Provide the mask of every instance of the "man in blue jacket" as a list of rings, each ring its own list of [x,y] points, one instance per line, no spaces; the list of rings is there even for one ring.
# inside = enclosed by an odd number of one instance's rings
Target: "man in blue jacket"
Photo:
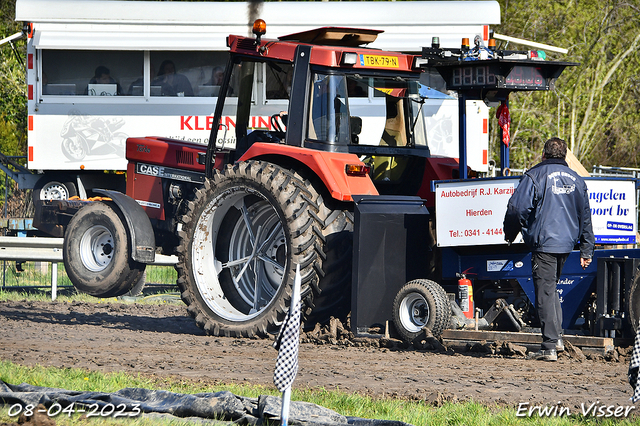
[[[536,297],[536,307],[540,321],[543,340],[540,351],[529,354],[527,358],[550,361],[557,361],[557,352],[565,350],[562,340],[562,313],[560,301],[556,286],[561,274],[564,263],[576,244],[580,246],[580,262],[583,269],[590,265],[593,254],[595,240],[593,232],[587,187],[583,179],[569,168],[565,160],[567,149],[567,143],[559,138],[551,138],[545,144],[541,162],[526,172],[509,201],[504,221],[505,240],[509,243],[514,241],[519,232],[522,232],[524,241],[532,252],[532,273]]]

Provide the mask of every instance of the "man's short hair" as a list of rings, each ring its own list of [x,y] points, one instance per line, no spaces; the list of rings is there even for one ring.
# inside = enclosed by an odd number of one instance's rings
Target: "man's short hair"
[[[543,152],[544,157],[548,159],[554,158],[565,159],[567,154],[567,145],[565,141],[557,137],[554,137],[546,141]]]

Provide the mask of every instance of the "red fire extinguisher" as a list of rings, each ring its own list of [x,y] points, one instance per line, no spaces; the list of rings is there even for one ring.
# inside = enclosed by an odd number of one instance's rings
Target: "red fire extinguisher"
[[[458,287],[459,305],[466,318],[474,319],[474,313],[473,289],[471,280],[467,279],[465,273],[457,274],[459,279],[458,282]]]

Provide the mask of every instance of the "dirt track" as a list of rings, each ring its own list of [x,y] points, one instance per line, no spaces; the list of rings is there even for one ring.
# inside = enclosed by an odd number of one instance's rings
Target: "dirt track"
[[[258,340],[208,337],[197,327],[181,305],[111,304],[24,302],[0,302],[0,321],[2,328],[0,343],[0,359],[13,361],[20,364],[83,368],[102,371],[125,371],[147,375],[174,376],[219,383],[244,382],[271,386],[276,354],[269,340]],[[364,342],[346,345],[303,343],[300,349],[300,368],[294,387],[321,387],[378,396],[389,396],[425,400],[435,404],[472,399],[483,403],[516,406],[521,403],[554,405],[560,402],[574,413],[580,413],[582,403],[587,407],[599,400],[598,405],[628,406],[632,390],[627,381],[628,358],[620,357],[618,361],[598,359],[579,361],[563,354],[557,363],[526,361],[523,356],[488,355],[474,352],[458,353],[395,348],[381,348]]]

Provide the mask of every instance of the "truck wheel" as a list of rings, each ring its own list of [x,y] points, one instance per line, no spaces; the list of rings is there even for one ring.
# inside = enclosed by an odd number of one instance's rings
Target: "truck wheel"
[[[451,310],[448,298],[443,288],[432,280],[418,279],[409,282],[402,287],[396,296],[393,303],[393,321],[398,332],[405,342],[411,342],[419,336],[425,326],[430,329],[434,337],[439,337],[448,326],[450,322]]]
[[[627,298],[627,310],[630,323],[632,328],[632,333],[634,337],[640,325],[640,269],[637,269],[634,275],[633,280],[630,287],[629,294]]]
[[[43,200],[66,200],[77,195],[77,191],[75,183],[66,176],[62,175],[57,175],[55,176],[44,176],[38,180],[33,190],[32,197],[34,201]]]
[[[182,220],[181,241],[178,251],[178,284],[182,291],[182,297],[196,323],[210,335],[238,337],[264,336],[275,332],[284,318],[291,295],[296,265],[300,265],[302,298],[307,302],[323,290],[318,268],[323,271],[323,215],[318,202],[322,200],[311,184],[295,173],[272,164],[258,161],[248,161],[227,166],[223,172],[217,172],[196,194]]]
[[[80,291],[98,297],[115,297],[129,292],[135,284],[139,282],[144,273],[146,265],[135,261],[131,257],[130,243],[123,219],[119,213],[104,202],[94,202],[84,207],[77,212],[70,221],[65,233],[63,245],[63,254],[66,271],[73,285]]]

